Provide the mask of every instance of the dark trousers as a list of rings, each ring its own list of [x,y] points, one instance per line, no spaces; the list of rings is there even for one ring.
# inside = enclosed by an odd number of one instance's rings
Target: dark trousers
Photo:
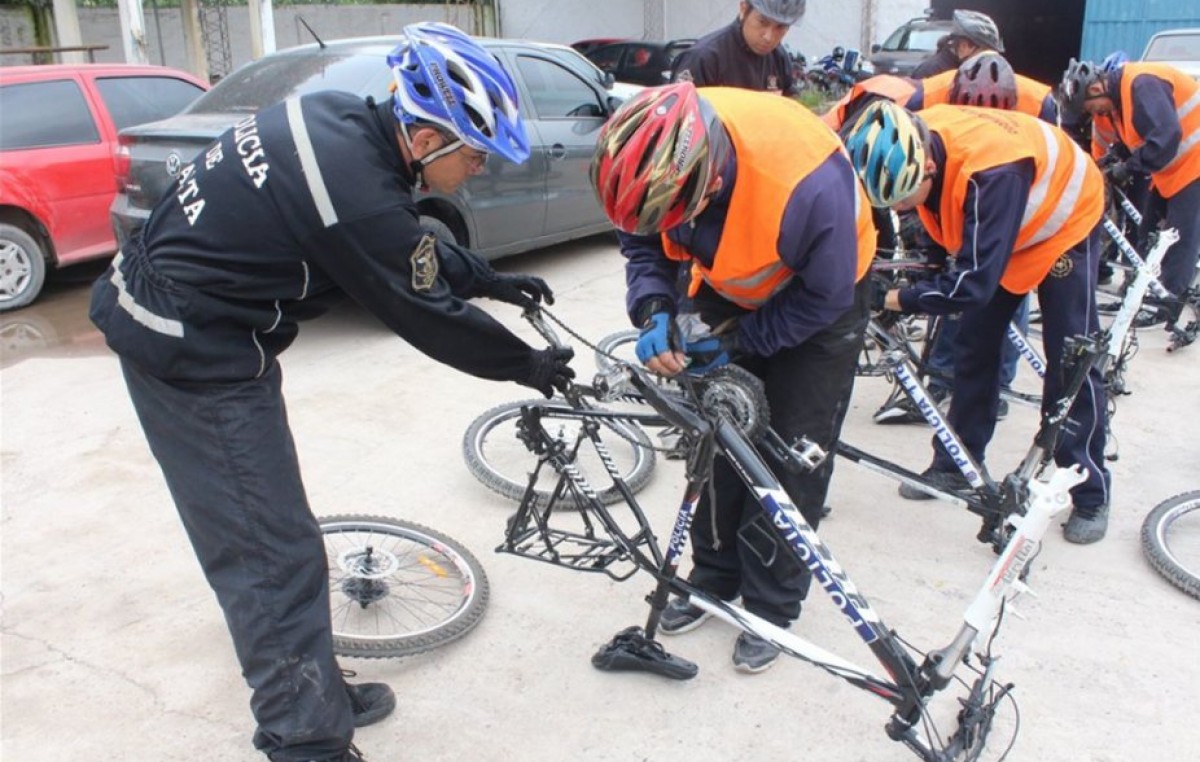
[[[1143,222],[1143,231],[1159,226],[1160,221],[1166,228],[1175,228],[1181,237],[1166,253],[1162,264],[1160,280],[1165,288],[1180,297],[1191,285],[1197,274],[1196,268],[1200,253],[1200,180],[1194,180],[1167,200],[1153,190]]]
[[[277,363],[260,379],[226,384],[167,382],[147,374],[122,359],[122,367],[134,406],[152,451],[158,461],[198,559],[224,613],[244,677],[252,689],[251,707],[258,724],[253,744],[277,762],[296,762],[333,756],[346,749],[353,735],[352,714],[342,677],[333,654],[326,555],[320,530],[307,502],[281,391],[281,373]]]
[[[995,428],[1000,384],[1001,345],[1006,339],[1007,326],[1024,297],[999,288],[987,305],[963,313],[955,348],[955,386],[947,418],[973,457],[981,464]],[[1098,229],[1061,259],[1037,288],[1043,323],[1043,346],[1048,369],[1043,384],[1043,413],[1063,392],[1062,351],[1066,337],[1091,334],[1099,329],[1095,299],[1099,249]],[[1106,409],[1102,374],[1094,367],[1070,410],[1054,460],[1060,465],[1080,464],[1088,470],[1088,480],[1072,489],[1073,504],[1082,507],[1092,507],[1109,502],[1110,477],[1104,461]],[[935,436],[933,468],[953,472],[957,467]]]
[[[928,385],[931,390],[939,389],[953,391],[954,357],[954,348],[960,328],[960,320],[958,315],[947,315],[942,317],[927,364],[931,379]],[[1010,389],[1015,379],[1021,357],[1019,350],[1013,342],[1005,338],[1002,345],[1001,384],[1003,388]],[[1027,335],[1030,315],[1029,299],[1020,302],[1013,320],[1022,333]]]
[[[728,601],[740,595],[747,610],[784,628],[798,617],[812,577],[777,536],[767,515],[726,460],[718,456],[714,465],[713,488],[717,508],[714,512],[710,494],[702,496],[692,527],[693,569],[688,580],[709,593]],[[852,392],[858,356],[869,315],[869,288],[865,278],[856,290],[855,305],[830,326],[798,345],[765,358],[753,358],[739,363],[763,379],[770,408],[772,428],[788,443],[804,435],[831,452],[842,426]],[[817,528],[833,469],[833,454],[815,471],[801,475],[778,470],[779,481],[810,525]],[[713,326],[731,316],[729,303],[705,300],[703,290],[695,302],[704,320]]]

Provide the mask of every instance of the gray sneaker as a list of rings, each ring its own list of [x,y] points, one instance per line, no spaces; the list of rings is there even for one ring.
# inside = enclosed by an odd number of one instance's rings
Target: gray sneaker
[[[659,629],[663,634],[672,635],[684,633],[697,628],[711,617],[710,613],[691,604],[687,598],[676,597],[671,600],[664,609],[660,620]]]
[[[1074,507],[1063,527],[1064,538],[1069,542],[1076,544],[1092,544],[1104,538],[1107,529],[1109,509],[1107,504],[1093,507]]]
[[[924,478],[935,486],[946,491],[961,491],[971,489],[970,484],[962,474],[956,471],[944,471],[936,470],[930,467],[921,474]],[[898,492],[901,497],[908,500],[926,500],[935,499],[935,496],[909,484],[900,484]]]
[[[773,665],[780,655],[780,650],[769,642],[751,633],[744,632],[739,635],[736,641],[732,659],[736,670],[752,674],[761,672]]]

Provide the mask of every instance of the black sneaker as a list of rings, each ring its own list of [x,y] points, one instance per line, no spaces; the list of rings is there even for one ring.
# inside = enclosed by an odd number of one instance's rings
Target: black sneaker
[[[361,751],[355,746],[352,743],[348,748],[336,756],[330,757],[325,757],[320,760],[314,760],[311,762],[367,762]]]
[[[921,474],[925,479],[944,491],[962,491],[971,489],[970,484],[959,471],[940,471],[930,467]],[[925,500],[934,499],[935,496],[916,487],[901,483],[898,492],[902,498],[910,500]]]
[[[1138,328],[1148,328],[1166,323],[1167,319],[1167,314],[1162,308],[1154,307],[1145,307],[1138,312],[1133,321],[1133,325]]]
[[[347,683],[346,688],[353,714],[353,721],[356,728],[368,726],[382,720],[394,710],[396,702],[395,696],[391,688],[383,683],[364,683],[353,685]]]
[[[664,609],[660,621],[659,630],[664,634],[673,635],[687,632],[696,629],[711,617],[710,613],[691,604],[687,598],[676,597],[671,600]]]
[[[735,667],[738,671],[752,674],[761,672],[773,665],[780,655],[780,649],[769,642],[751,633],[744,632],[739,635],[736,641],[732,659]]]
[[[1063,525],[1064,538],[1069,542],[1076,544],[1092,544],[1104,538],[1107,528],[1109,508],[1107,504],[1093,507],[1073,507],[1068,519]]]

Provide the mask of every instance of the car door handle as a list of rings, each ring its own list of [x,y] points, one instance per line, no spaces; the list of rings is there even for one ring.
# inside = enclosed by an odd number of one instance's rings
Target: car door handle
[[[562,143],[556,143],[547,147],[545,151],[547,155],[552,159],[559,160],[565,158],[567,154],[567,149]]]

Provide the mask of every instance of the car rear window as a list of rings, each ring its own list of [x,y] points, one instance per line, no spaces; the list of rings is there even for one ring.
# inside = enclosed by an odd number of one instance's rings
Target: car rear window
[[[387,96],[390,73],[384,55],[374,54],[316,51],[305,55],[288,55],[265,58],[237,69],[189,107],[187,113],[205,113],[254,112],[293,96],[328,90],[339,90],[363,95],[372,94],[379,100]]]
[[[1150,61],[1200,60],[1200,34],[1192,35],[1184,35],[1180,34],[1158,37],[1152,40],[1144,55],[1143,60]]]
[[[881,49],[887,51],[901,51],[930,52],[936,50],[938,40],[949,32],[949,28],[935,27],[915,27],[903,26],[898,29],[882,44]]]
[[[78,84],[72,80],[56,80],[52,81],[8,85],[0,88],[0,150],[11,150],[99,143],[99,135],[93,118]]]
[[[171,77],[108,77],[96,79],[97,87],[118,130],[140,124],[159,120],[176,114],[205,92],[203,88],[184,80]]]

